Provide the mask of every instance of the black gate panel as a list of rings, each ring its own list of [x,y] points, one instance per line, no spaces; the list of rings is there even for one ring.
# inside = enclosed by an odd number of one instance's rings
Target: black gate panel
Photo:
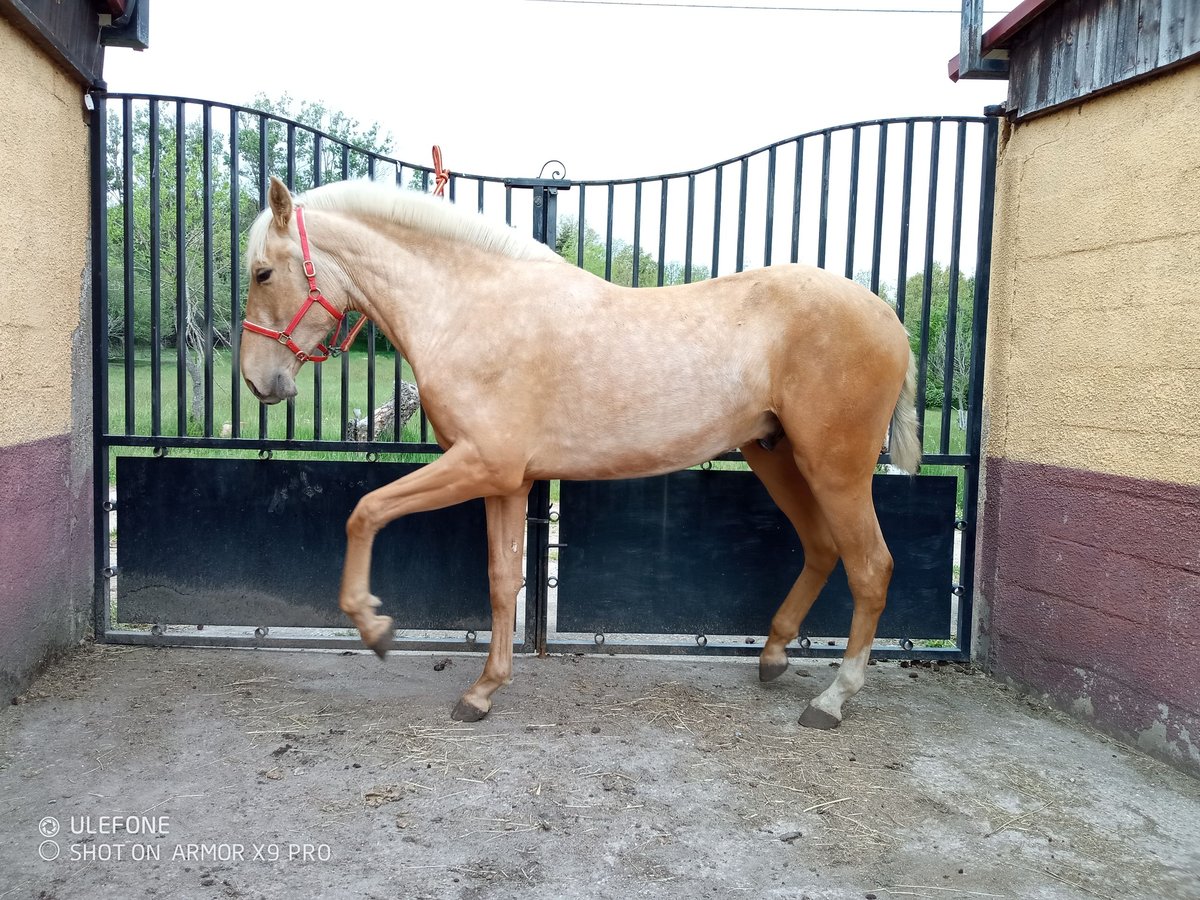
[[[793,528],[752,472],[690,470],[656,478],[594,482],[562,482],[557,631],[614,634],[765,635],[773,615],[803,567],[803,551]],[[879,636],[907,639],[946,638],[949,632],[953,578],[956,478],[947,476],[875,476],[873,492],[881,529],[896,563],[888,603],[880,623]],[[840,562],[802,627],[804,635],[828,637],[848,636],[853,605],[844,570]]]
[[[345,523],[358,500],[366,493],[421,467],[415,464],[314,461],[239,460],[118,457],[117,464],[119,535],[117,602],[119,621],[126,623],[351,627],[337,603],[346,540]],[[490,629],[485,511],[480,500],[395,521],[377,536],[373,551],[372,590],[383,599],[382,613],[393,616],[401,628],[473,631]]]

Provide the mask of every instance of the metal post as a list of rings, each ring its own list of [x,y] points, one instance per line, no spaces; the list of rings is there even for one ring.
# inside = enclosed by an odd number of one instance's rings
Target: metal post
[[[93,593],[93,632],[97,642],[105,639],[109,613],[109,580],[104,576],[109,563],[109,514],[108,509],[109,457],[106,436],[108,429],[108,379],[107,375],[108,315],[107,281],[108,271],[106,183],[107,179],[106,126],[105,92],[98,90],[89,95],[92,101],[90,120],[91,235],[90,266],[92,305],[91,315],[93,394],[93,415],[92,438],[94,584]]]
[[[984,133],[975,284],[975,304],[973,316],[972,359],[968,399],[969,419],[966,440],[967,461],[965,475],[960,582],[964,590],[960,599],[957,642],[964,657],[970,658],[975,584],[975,555],[978,526],[983,396],[995,188],[999,127],[998,110],[989,107]]]
[[[548,634],[550,514],[550,482],[537,480],[531,489],[527,509],[526,627],[525,644],[527,648],[531,647],[541,656],[546,655]],[[570,182],[540,178],[536,179],[506,181],[508,187],[529,187],[533,195],[533,238],[552,248],[556,246],[557,228],[557,194],[560,189],[569,189]]]

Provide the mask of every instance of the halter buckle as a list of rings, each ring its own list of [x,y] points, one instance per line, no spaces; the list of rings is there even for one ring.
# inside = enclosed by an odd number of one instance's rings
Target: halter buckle
[[[286,346],[291,340],[291,336],[285,332],[281,332],[277,338],[277,342],[281,344]]]
[[[307,278],[315,278],[315,267],[313,263],[310,259],[305,259],[303,263],[303,271]]]

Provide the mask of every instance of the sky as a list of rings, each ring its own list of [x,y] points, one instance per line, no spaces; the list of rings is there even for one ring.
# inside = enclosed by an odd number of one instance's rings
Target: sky
[[[984,106],[1004,99],[1006,84],[995,81],[951,83],[946,61],[958,51],[958,14],[809,11],[801,6],[878,7],[958,10],[953,0],[720,0],[662,0],[658,4],[627,0],[441,0],[435,3],[291,0],[253,0],[230,7],[157,0],[151,6],[150,49],[142,52],[109,48],[104,74],[110,90],[166,94],[243,104],[257,93],[319,102],[391,132],[394,157],[428,166],[432,143],[442,146],[447,166],[457,172],[515,177],[536,177],[547,159],[562,160],[570,179],[606,179],[664,174],[706,165],[809,130],[861,120],[914,115],[980,114]],[[991,0],[984,23],[993,24],[1016,0]]]

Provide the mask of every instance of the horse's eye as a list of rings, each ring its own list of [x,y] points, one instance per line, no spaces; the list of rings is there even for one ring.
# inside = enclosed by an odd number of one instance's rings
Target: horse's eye
[[[257,283],[262,284],[269,280],[270,276],[272,275],[273,269],[269,268],[258,270],[255,276]]]

